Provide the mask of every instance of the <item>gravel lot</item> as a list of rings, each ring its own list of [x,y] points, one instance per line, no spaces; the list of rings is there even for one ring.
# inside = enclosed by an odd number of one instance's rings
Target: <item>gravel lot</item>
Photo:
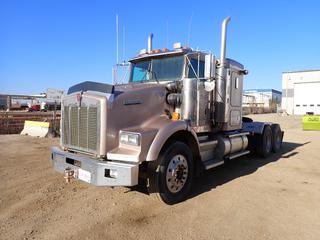
[[[59,144],[59,139],[41,139],[16,135],[0,135],[0,239],[202,239],[309,239],[319,239],[320,235],[320,132],[305,132],[301,130],[301,118],[271,114],[252,116],[255,120],[279,122],[285,131],[284,142],[281,152],[265,159],[248,156],[238,159],[205,173],[201,178],[196,179],[190,198],[184,202],[173,206],[168,206],[154,200],[144,193],[143,188],[100,188],[76,181],[66,185],[62,176],[51,169],[49,146]]]

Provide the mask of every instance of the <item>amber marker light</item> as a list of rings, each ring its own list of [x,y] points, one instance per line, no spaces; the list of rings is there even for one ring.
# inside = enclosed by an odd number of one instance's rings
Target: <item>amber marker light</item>
[[[171,117],[173,118],[171,119],[175,121],[180,119],[180,114],[177,112],[173,112]]]

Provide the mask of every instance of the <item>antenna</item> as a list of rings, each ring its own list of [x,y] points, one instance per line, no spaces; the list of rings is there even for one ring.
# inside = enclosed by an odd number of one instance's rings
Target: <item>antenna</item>
[[[116,15],[116,64],[113,65],[112,70],[112,74],[113,84],[115,85],[120,84],[124,84],[127,79],[129,63],[125,62],[125,28],[123,25],[122,30],[122,52],[123,62],[119,63],[119,18],[117,13]],[[121,75],[121,79],[120,77]]]
[[[191,28],[193,17],[193,11],[192,11],[189,22],[188,30],[188,34],[187,45],[189,48],[189,43],[191,35]]]
[[[125,62],[125,26],[123,26],[123,62]]]
[[[166,48],[169,48],[168,43],[168,19],[166,22]]]
[[[118,24],[119,26],[118,21],[118,14],[116,14],[116,62],[118,65],[119,61],[119,31]]]

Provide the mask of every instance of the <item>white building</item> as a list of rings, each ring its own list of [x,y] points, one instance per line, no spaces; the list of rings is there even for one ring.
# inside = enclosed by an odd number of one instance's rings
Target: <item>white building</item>
[[[244,90],[243,97],[243,106],[247,106],[254,105],[258,107],[267,108],[274,108],[281,104],[281,97],[282,93],[279,91],[272,89],[246,89],[248,90]]]
[[[282,87],[283,91],[282,102],[282,110],[289,114],[300,115],[311,113],[312,114],[320,114],[320,70],[305,70],[307,71],[302,71],[284,72],[282,75]]]

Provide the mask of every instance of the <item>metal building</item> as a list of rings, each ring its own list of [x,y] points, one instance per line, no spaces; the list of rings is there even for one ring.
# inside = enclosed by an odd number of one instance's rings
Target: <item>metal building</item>
[[[282,87],[283,91],[282,102],[282,110],[288,114],[294,115],[315,114],[320,114],[320,70],[304,70],[306,71],[301,71],[283,72],[282,77]]]
[[[265,108],[275,108],[280,105],[281,101],[281,97],[282,93],[281,92],[274,89],[246,89],[248,90],[244,90],[243,99],[243,103],[244,107],[246,105],[255,104],[258,106]]]

